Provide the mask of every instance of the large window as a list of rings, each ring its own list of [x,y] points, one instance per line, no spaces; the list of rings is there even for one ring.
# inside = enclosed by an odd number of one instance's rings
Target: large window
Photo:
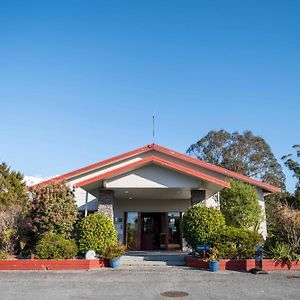
[[[138,229],[139,223],[139,216],[138,212],[129,212],[127,213],[126,226],[126,240],[127,248],[131,250],[135,250],[139,248],[138,241],[139,227]]]
[[[181,240],[180,225],[180,221],[181,215],[180,217],[180,212],[169,212],[168,215],[168,233],[169,243],[168,248],[171,249],[180,249],[181,247]]]

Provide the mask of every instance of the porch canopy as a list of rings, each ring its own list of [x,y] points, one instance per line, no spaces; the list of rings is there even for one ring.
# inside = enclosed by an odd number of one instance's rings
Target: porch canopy
[[[113,190],[115,199],[161,199],[192,199],[191,191],[201,190],[208,191],[212,196],[225,187],[230,187],[229,182],[222,180],[199,171],[194,170],[171,161],[151,155],[134,162],[110,170],[76,183],[75,187],[83,189],[98,198],[100,190]]]

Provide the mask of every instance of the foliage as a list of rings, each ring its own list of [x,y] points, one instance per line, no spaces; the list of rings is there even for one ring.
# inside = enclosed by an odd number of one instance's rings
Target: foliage
[[[7,252],[3,250],[0,250],[0,260],[6,260],[8,257],[9,256]]]
[[[6,163],[2,162],[0,165],[0,210],[4,210],[7,207],[14,205],[19,205],[26,211],[28,204],[28,196],[25,189],[25,184],[23,176],[20,172],[16,172],[11,170]]]
[[[14,254],[23,249],[26,245],[26,235],[28,231],[28,226],[26,218],[23,212],[23,208],[19,205],[12,205],[3,210],[0,211],[0,249],[1,249],[10,254]]]
[[[45,232],[51,231],[68,236],[70,236],[73,230],[77,217],[77,208],[75,203],[73,191],[64,183],[54,181],[46,185],[37,185],[31,188],[30,191],[32,195],[32,202],[30,214],[32,229],[36,236],[38,237]]]
[[[224,217],[221,212],[214,208],[210,208],[200,205],[195,205],[190,207],[183,216],[182,226],[183,230],[183,235],[188,245],[195,249],[197,244],[206,244],[225,227],[225,221]]]
[[[293,158],[292,154],[289,154],[282,157],[284,161],[285,166],[291,171],[293,172],[293,177],[295,177],[297,181],[294,195],[291,195],[290,200],[291,203],[292,201],[292,206],[296,208],[300,209],[300,145],[298,144],[299,145],[294,145],[293,147],[296,151],[296,158]],[[298,159],[299,161],[296,160]]]
[[[293,252],[300,254],[300,211],[296,209],[291,208],[287,206],[282,206],[273,211],[273,226],[272,231],[267,240],[267,248],[276,247],[278,243],[287,245],[292,248]]]
[[[269,247],[266,251],[267,256],[273,259],[278,260],[286,260],[290,261],[296,259],[296,260],[300,260],[300,254],[295,252],[294,251],[292,247],[286,244],[282,243],[278,243],[273,246]]]
[[[36,248],[36,252],[37,258],[42,259],[71,259],[75,257],[77,253],[77,248],[75,240],[67,239],[62,235],[53,232],[49,232],[44,234],[37,244]]]
[[[98,214],[92,214],[82,219],[78,225],[78,247],[80,253],[84,253],[89,250],[93,250],[98,254],[102,255],[105,249],[110,245],[117,243],[117,234],[111,219],[104,213]]]
[[[125,251],[125,247],[126,246],[117,244],[114,244],[107,246],[103,253],[103,258],[109,259],[111,260],[119,257],[123,255]]]
[[[189,154],[205,161],[225,168],[237,172],[277,186],[284,187],[285,177],[281,166],[276,159],[270,148],[270,147],[262,137],[253,135],[252,131],[246,131],[242,134],[236,132],[230,133],[224,130],[217,131],[211,131],[194,144],[189,147],[187,151]]]
[[[209,256],[207,260],[205,261],[210,261],[210,262],[214,261],[218,261],[220,258],[220,256],[219,251],[217,247],[214,247],[210,249],[208,255],[209,253]]]
[[[219,249],[219,253],[220,257],[224,258],[233,259],[241,259],[252,258],[255,253],[255,246],[256,246],[262,243],[262,239],[261,235],[256,232],[244,229],[231,227],[229,226],[225,226],[227,227],[223,230],[216,236],[212,239],[210,243]]]
[[[220,208],[225,217],[226,224],[234,227],[248,229],[257,230],[262,220],[262,213],[261,208],[259,204],[259,198],[257,193],[251,186],[238,181],[230,180],[231,188],[225,189],[221,191],[220,196]]]

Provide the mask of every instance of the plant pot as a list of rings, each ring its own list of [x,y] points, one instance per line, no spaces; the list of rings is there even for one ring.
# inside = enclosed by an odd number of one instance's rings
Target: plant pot
[[[110,267],[113,268],[118,268],[120,265],[120,257],[117,257],[117,258],[109,260],[110,262]]]
[[[217,272],[219,268],[219,261],[210,261],[209,264],[209,270],[212,272]]]

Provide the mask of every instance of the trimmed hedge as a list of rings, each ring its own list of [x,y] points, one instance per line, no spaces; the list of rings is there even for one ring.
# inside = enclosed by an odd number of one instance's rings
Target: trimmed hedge
[[[227,226],[219,232],[219,234],[213,237],[210,242],[212,245],[218,248],[220,256],[223,258],[232,259],[242,259],[253,258],[255,251],[255,246],[256,246],[262,243],[262,236],[257,232],[239,228],[229,227],[231,226]]]
[[[38,259],[71,259],[75,257],[77,253],[77,248],[75,240],[67,239],[62,235],[51,232],[47,232],[49,233],[44,234],[42,238],[38,242],[36,248],[36,254]]]
[[[83,254],[89,250],[94,250],[98,254],[102,255],[107,246],[117,243],[117,233],[115,229],[111,219],[104,213],[98,214],[92,214],[82,219],[78,225],[77,229],[78,231],[78,238],[77,240],[79,252]]]
[[[183,216],[182,226],[183,230],[183,235],[188,245],[194,249],[196,248],[196,245],[210,243],[212,239],[222,231],[225,227],[225,220],[223,214],[215,208],[210,208],[200,205],[191,206]]]

